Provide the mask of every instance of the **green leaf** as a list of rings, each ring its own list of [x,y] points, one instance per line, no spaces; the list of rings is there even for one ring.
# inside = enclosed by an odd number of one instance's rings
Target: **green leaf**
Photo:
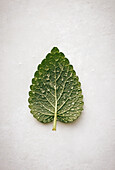
[[[77,119],[80,115],[83,109],[83,97],[81,88],[81,84],[78,77],[73,69],[73,65],[70,65],[69,61],[64,55],[61,51],[60,53],[58,47],[54,47],[51,51],[51,53],[48,53],[45,59],[38,66],[38,68],[34,75],[34,77],[32,80],[32,85],[30,86],[29,99],[29,107],[31,110],[31,112],[35,118],[39,121],[43,123],[48,123],[53,121],[53,129],[51,130],[56,130],[56,122],[59,121],[66,123],[72,122]]]

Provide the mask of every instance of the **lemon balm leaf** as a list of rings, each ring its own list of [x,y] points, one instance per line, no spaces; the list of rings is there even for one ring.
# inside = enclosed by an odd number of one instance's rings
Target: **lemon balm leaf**
[[[67,123],[72,122],[77,119],[80,115],[83,109],[83,97],[81,88],[81,84],[78,77],[75,72],[72,65],[70,65],[69,61],[61,51],[60,53],[58,47],[54,47],[51,51],[51,52],[47,54],[46,58],[42,60],[41,64],[39,64],[37,70],[34,75],[34,77],[32,80],[32,85],[30,86],[29,97],[28,102],[29,100],[29,107],[31,111],[30,111],[37,120],[43,123],[46,123],[53,122],[53,129],[51,130],[56,130],[56,125],[57,121],[62,121],[60,122]]]

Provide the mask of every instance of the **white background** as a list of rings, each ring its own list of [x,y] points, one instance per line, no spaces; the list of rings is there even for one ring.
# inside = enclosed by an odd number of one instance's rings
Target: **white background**
[[[0,86],[0,170],[115,170],[115,84],[115,0],[0,0]],[[58,47],[70,61],[78,75],[82,86],[85,104],[83,113],[77,121],[72,124],[65,124],[58,122],[56,132],[52,132],[52,123],[45,125],[40,123],[33,118],[28,107],[28,93],[31,80],[38,65],[46,55],[54,46]]]

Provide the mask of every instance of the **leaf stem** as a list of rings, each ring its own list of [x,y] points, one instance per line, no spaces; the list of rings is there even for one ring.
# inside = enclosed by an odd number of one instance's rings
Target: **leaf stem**
[[[53,125],[53,129],[51,130],[56,131],[56,127],[57,119],[57,112],[55,112]]]

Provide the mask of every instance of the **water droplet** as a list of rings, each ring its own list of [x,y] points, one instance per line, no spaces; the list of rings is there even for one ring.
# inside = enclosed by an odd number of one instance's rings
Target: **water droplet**
[[[74,105],[74,101],[72,104]]]
[[[49,76],[48,78],[45,79],[48,80],[49,80]]]
[[[50,74],[47,74],[47,77],[50,77]]]
[[[70,88],[73,89],[73,86]]]
[[[50,89],[47,89],[47,91],[50,91]]]
[[[63,77],[62,80],[63,82]]]
[[[74,108],[70,109],[73,111],[74,111]]]
[[[46,71],[50,70],[48,69],[50,68],[45,68]]]

